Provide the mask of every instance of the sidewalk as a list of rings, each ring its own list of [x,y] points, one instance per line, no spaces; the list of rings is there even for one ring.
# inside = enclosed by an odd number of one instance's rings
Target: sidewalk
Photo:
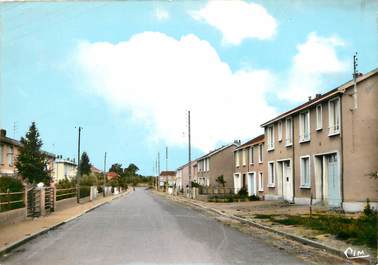
[[[93,209],[120,197],[127,195],[131,191],[130,189],[125,192],[120,194],[107,197],[100,197],[94,201],[90,202],[85,202],[64,210],[54,212],[46,216],[38,218],[28,220],[13,224],[2,226],[0,228],[0,254],[6,251],[5,250],[11,246],[28,239],[33,237],[38,234],[49,230],[64,223],[74,219],[80,216]]]
[[[191,199],[181,196],[163,195],[172,200],[193,205],[199,207],[212,211],[219,215],[225,216],[239,221],[243,223],[247,223],[256,227],[273,232],[277,231],[284,236],[295,240],[304,244],[312,245],[318,248],[329,249],[330,253],[335,254],[342,257],[346,249],[350,247],[356,250],[364,250],[365,253],[369,253],[371,258],[377,257],[376,251],[366,246],[353,245],[349,242],[336,239],[335,236],[315,230],[309,229],[299,225],[285,225],[274,222],[264,216],[274,215],[275,216],[301,216],[309,214],[309,206],[297,205],[292,205],[277,201],[253,201],[243,202],[223,203],[205,202]],[[313,209],[313,214],[332,214],[323,207],[316,205]],[[349,214],[348,217],[357,217],[359,214]],[[311,240],[314,244],[308,244]]]

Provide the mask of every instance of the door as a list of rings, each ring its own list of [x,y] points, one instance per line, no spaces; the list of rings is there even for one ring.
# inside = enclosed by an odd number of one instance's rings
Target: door
[[[328,202],[329,206],[336,207],[340,207],[341,205],[341,197],[340,176],[338,168],[338,159],[337,154],[332,154],[327,157],[328,167]]]
[[[255,172],[251,172],[253,173],[248,173],[248,194],[249,196],[256,195],[256,179]]]
[[[282,177],[283,175],[283,196],[284,200],[291,202],[293,201],[293,186],[292,173],[291,168],[290,161],[284,161],[283,164],[282,168],[283,172]]]

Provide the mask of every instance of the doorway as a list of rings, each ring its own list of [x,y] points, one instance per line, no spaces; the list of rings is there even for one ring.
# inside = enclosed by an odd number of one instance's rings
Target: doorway
[[[248,195],[250,196],[255,195],[257,194],[256,187],[256,174],[255,172],[251,172],[249,173],[248,174]]]

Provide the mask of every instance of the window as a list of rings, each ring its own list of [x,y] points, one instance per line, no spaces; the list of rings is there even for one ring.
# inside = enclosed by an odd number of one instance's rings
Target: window
[[[239,167],[240,166],[239,151],[236,151],[235,154],[235,163],[236,167]]]
[[[278,123],[278,141],[282,141],[282,123],[280,120]]]
[[[9,166],[13,166],[13,146],[9,146],[8,149],[8,158],[7,156]]]
[[[274,127],[272,126],[268,127],[267,128],[267,141],[268,147],[267,145],[268,151],[275,149],[274,148],[274,130],[273,132]]]
[[[337,98],[329,101],[329,135],[333,135],[341,133],[340,132],[340,100],[341,99]]]
[[[268,169],[269,183],[269,187],[274,187],[275,185],[275,177],[274,162],[272,161],[268,163]]]
[[[259,191],[264,191],[263,184],[263,173],[261,172],[259,172]]]
[[[242,152],[242,163],[244,167],[246,164],[246,149],[243,149]]]
[[[253,155],[254,149],[252,145],[249,149],[249,163],[252,164],[254,163],[254,156],[253,158],[254,153]]]
[[[0,164],[3,164],[3,145],[0,145]]]
[[[305,156],[300,158],[301,159],[300,163],[301,177],[301,187],[304,188],[310,188],[310,158],[309,156]]]
[[[316,108],[316,128],[317,130],[321,130],[322,128],[322,105],[317,105]]]
[[[310,139],[310,112],[308,111],[306,111],[299,114],[299,136],[299,142],[303,142],[311,140]]]
[[[259,144],[259,163],[262,163],[263,161],[263,145],[261,144]]]
[[[291,118],[287,118],[286,121],[286,146],[288,146],[292,145],[293,139],[292,139],[293,134],[292,127],[292,120]]]

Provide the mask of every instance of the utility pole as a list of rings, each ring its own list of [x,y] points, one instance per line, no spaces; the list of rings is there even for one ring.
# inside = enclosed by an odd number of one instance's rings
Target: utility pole
[[[189,168],[189,187],[191,187],[191,123],[190,110],[188,110],[188,160],[189,160],[188,164]]]
[[[166,171],[168,171],[168,147],[166,147]]]
[[[107,196],[105,195],[106,181],[106,162],[107,154],[105,151],[104,158],[104,175],[103,190],[103,197]]]
[[[354,69],[353,73],[354,89],[353,95],[354,105],[354,109],[357,109],[358,107],[357,89],[357,84],[358,72],[357,68],[358,64],[357,51],[353,57],[353,65]]]
[[[82,127],[79,126],[78,129],[78,163],[77,170],[76,181],[76,185],[77,193],[76,191],[77,197],[77,203],[80,203],[80,182],[79,184],[80,178],[80,145],[81,131]]]

